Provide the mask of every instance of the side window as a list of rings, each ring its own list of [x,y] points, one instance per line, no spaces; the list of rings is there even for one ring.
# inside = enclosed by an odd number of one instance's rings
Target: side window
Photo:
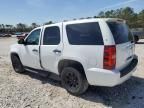
[[[59,27],[55,26],[51,27],[49,27],[45,28],[43,40],[43,45],[58,45],[60,42],[60,31]]]
[[[103,41],[101,30],[99,24],[96,22],[91,22],[93,23],[89,23],[73,24],[67,25],[66,28],[68,39],[70,44],[75,45],[102,45],[104,44]]]
[[[26,40],[26,44],[29,45],[38,45],[39,43],[39,41],[41,29],[36,29],[38,30],[33,31],[28,37]]]

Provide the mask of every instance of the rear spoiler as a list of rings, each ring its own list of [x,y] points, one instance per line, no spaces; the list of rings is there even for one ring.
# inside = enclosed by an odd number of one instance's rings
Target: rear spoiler
[[[113,22],[122,23],[126,23],[126,20],[120,19],[108,19],[107,22]]]

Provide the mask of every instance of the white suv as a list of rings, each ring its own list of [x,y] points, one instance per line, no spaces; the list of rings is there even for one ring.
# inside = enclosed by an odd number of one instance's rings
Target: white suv
[[[133,38],[124,20],[120,19],[115,19],[109,18],[105,19],[99,18],[101,19],[88,19],[72,21],[65,22],[48,25],[43,26],[37,28],[30,32],[28,36],[24,39],[19,40],[17,44],[11,46],[11,60],[15,71],[21,73],[25,71],[25,70],[39,72],[49,72],[54,73],[60,76],[62,84],[66,90],[72,94],[77,95],[84,93],[87,89],[89,84],[90,85],[103,86],[107,86],[112,87],[122,83],[128,79],[133,75],[131,74],[135,71],[138,61],[137,57],[134,53],[135,46]]]

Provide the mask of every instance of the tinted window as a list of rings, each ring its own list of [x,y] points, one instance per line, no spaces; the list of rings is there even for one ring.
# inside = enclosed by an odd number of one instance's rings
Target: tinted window
[[[26,44],[29,45],[38,45],[39,43],[39,39],[41,30],[40,29],[36,29],[38,30],[33,31],[28,37],[26,40]]]
[[[125,23],[110,22],[108,22],[108,25],[112,33],[116,44],[119,44],[131,41],[133,41],[133,37],[130,31],[129,30],[129,29]]]
[[[75,45],[103,45],[103,41],[101,31],[98,23],[94,22],[96,23],[89,23],[75,24],[67,25],[67,27],[66,27],[68,39],[70,44]]]
[[[46,28],[44,32],[43,45],[58,45],[60,42],[60,32],[59,27],[50,27]]]

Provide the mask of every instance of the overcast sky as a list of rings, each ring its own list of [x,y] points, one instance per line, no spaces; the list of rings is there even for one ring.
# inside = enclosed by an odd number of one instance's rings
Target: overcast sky
[[[137,12],[142,11],[140,10],[144,9],[144,0],[0,0],[0,14],[1,12],[0,19],[0,24],[16,24],[21,22],[26,24],[30,24],[34,22],[41,24],[50,20],[57,22],[65,20],[69,20],[75,18],[79,18],[84,17],[93,16],[97,15],[100,11],[104,11],[108,10],[115,9],[128,6],[132,7]]]

